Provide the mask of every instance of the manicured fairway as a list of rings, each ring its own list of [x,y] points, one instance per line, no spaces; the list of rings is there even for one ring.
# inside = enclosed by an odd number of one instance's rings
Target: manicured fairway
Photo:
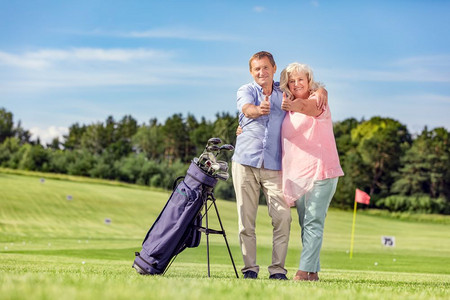
[[[352,212],[330,210],[327,219],[321,262],[320,282],[269,281],[267,269],[271,254],[271,227],[265,206],[260,207],[257,227],[258,243],[258,258],[261,268],[259,280],[236,279],[222,236],[211,236],[211,278],[207,278],[205,238],[199,248],[188,249],[179,255],[165,276],[145,277],[137,275],[131,267],[135,250],[139,252],[142,239],[169,197],[169,193],[137,187],[86,179],[51,176],[46,177],[0,173],[0,299],[199,299],[203,298],[226,299],[296,299],[304,297],[310,299],[448,299],[450,295],[450,226],[448,222],[410,222],[358,212],[353,260],[349,258]],[[236,207],[234,202],[217,201],[219,209],[238,270],[242,267],[237,235]],[[296,270],[300,253],[299,228],[294,209],[290,246],[287,259],[288,277],[292,277]],[[388,248],[381,245],[381,236],[396,236],[396,247]],[[212,218],[211,227],[218,227],[216,219]]]

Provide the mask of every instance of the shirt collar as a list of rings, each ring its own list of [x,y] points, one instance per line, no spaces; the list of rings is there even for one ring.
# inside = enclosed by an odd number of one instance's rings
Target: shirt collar
[[[272,92],[279,89],[279,82],[274,82],[273,80],[272,91]],[[259,91],[260,92],[262,93],[263,89],[255,80],[253,83]]]

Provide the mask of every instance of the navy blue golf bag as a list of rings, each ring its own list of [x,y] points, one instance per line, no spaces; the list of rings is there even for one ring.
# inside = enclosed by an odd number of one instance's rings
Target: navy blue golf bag
[[[201,232],[197,229],[201,228],[202,216],[201,210],[213,188],[217,184],[217,179],[201,170],[195,163],[191,163],[186,175],[183,180],[177,184],[178,180],[175,181],[173,191],[170,197],[162,211],[148,232],[142,244],[142,251],[134,253],[136,255],[133,266],[140,274],[147,275],[152,275],[163,274],[170,262],[172,258],[182,251],[187,247],[196,247],[200,244]]]

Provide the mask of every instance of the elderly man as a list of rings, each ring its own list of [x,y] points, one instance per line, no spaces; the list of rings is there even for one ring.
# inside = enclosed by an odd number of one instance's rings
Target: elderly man
[[[249,61],[250,72],[255,81],[239,88],[237,95],[237,105],[239,112],[239,125],[242,129],[242,133],[238,135],[232,166],[233,185],[235,190],[239,222],[239,237],[244,264],[242,271],[245,278],[257,278],[259,270],[256,260],[256,245],[255,224],[259,200],[260,189],[262,189],[266,198],[269,215],[272,219],[273,230],[272,263],[268,268],[270,279],[276,279],[287,280],[286,274],[288,270],[284,268],[288,245],[291,219],[290,210],[283,198],[281,172],[281,126],[286,113],[281,108],[283,96],[278,83],[273,81],[273,77],[276,71],[276,65],[272,55],[268,52],[262,51],[253,55]],[[327,97],[325,89],[320,89],[318,95],[321,103]]]

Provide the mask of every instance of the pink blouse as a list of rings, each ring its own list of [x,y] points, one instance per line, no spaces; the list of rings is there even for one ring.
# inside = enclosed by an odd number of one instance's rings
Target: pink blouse
[[[331,118],[331,114],[328,105],[324,112],[319,117],[313,117],[305,115],[301,113],[293,112],[287,112],[282,125],[282,163],[283,191],[287,204],[293,207],[295,201],[312,189],[314,181],[338,177],[344,175],[340,164],[333,131],[333,126]]]

